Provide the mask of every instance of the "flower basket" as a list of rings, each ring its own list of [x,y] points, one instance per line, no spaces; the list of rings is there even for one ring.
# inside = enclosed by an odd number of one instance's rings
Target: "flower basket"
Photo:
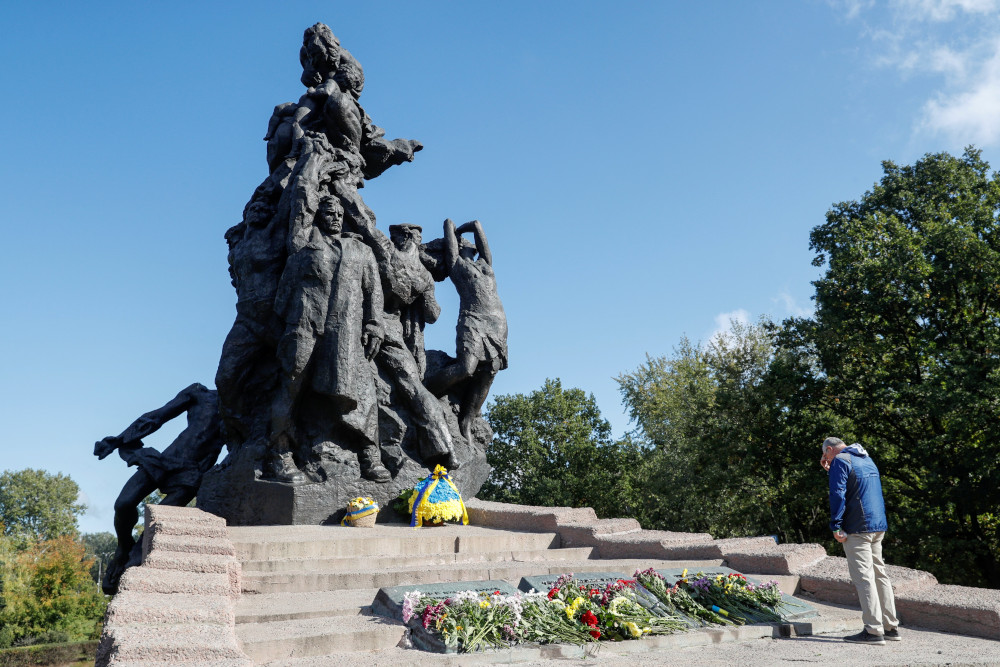
[[[440,525],[448,521],[459,521],[463,524],[468,524],[468,514],[457,488],[450,478],[446,469],[438,464],[431,476],[418,483],[409,501],[409,508],[411,519],[410,526],[417,527],[424,525]]]
[[[345,516],[341,523],[342,526],[365,527],[374,527],[380,506],[372,498],[364,497],[359,497],[352,500],[348,503]]]

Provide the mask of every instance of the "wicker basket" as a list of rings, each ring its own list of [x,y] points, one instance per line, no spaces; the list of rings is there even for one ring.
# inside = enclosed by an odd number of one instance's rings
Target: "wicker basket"
[[[356,519],[349,519],[348,522],[355,527],[374,527],[376,523],[377,513],[373,513]]]
[[[357,527],[372,527],[375,525],[378,512],[380,508],[377,502],[370,498],[357,498],[348,503],[345,516],[341,523],[343,525]]]

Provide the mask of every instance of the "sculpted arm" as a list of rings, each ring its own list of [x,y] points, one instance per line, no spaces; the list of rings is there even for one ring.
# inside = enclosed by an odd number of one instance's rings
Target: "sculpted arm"
[[[485,260],[492,267],[492,257],[482,225],[477,219],[464,224],[456,230],[458,235],[469,231],[473,232],[475,242],[479,256]]]
[[[384,307],[382,287],[378,269],[372,254],[366,250],[367,259],[362,275],[364,322],[362,340],[367,360],[373,359],[380,349],[384,334],[384,329],[382,325],[383,307]]]
[[[137,419],[118,436],[109,436],[95,444],[95,453],[101,460],[118,448],[134,449],[141,446],[141,439],[154,433],[167,422],[185,412],[191,404],[192,399],[191,390],[200,386],[196,384],[183,390],[169,402],[160,408],[146,413]]]
[[[458,248],[459,248],[455,225],[451,219],[446,219],[444,222],[444,261],[446,272],[450,275],[459,257]]]

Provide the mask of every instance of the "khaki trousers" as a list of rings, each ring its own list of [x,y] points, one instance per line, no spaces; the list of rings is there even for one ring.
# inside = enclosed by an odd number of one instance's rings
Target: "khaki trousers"
[[[865,628],[869,633],[882,635],[884,631],[895,629],[898,625],[893,591],[882,555],[882,542],[885,532],[851,533],[843,544],[852,581],[857,590]]]

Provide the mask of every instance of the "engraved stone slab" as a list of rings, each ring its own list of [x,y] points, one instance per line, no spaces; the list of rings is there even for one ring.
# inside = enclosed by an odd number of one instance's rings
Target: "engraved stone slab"
[[[582,584],[592,585],[596,587],[603,587],[607,584],[616,582],[620,579],[631,579],[623,572],[583,572],[574,575],[574,580]],[[521,578],[519,585],[520,590],[527,592],[532,589],[541,592],[548,592],[554,585],[561,575],[555,574],[544,574]]]
[[[781,612],[786,621],[796,621],[812,617],[819,616],[818,611],[811,605],[786,593],[782,593],[782,601],[784,606]],[[656,569],[658,573],[666,579],[668,587],[674,584],[683,577],[684,568],[673,568],[669,569]],[[706,576],[713,577],[719,574],[727,575],[738,572],[730,568],[719,566],[700,571]],[[753,577],[747,577],[748,582],[755,584],[766,583]],[[688,569],[688,579],[693,578],[695,573]]]
[[[425,596],[443,600],[457,593],[471,590],[478,592],[491,594],[498,591],[503,595],[513,595],[520,592],[505,581],[497,580],[479,580],[477,581],[451,582],[436,584],[406,585],[381,588],[372,605],[372,611],[378,615],[402,621],[402,608],[404,596],[411,591],[418,591]],[[440,639],[424,629],[421,625],[419,618],[413,618],[408,625],[410,629],[410,639],[415,647],[427,651],[442,653],[456,653],[455,648],[446,646]]]

